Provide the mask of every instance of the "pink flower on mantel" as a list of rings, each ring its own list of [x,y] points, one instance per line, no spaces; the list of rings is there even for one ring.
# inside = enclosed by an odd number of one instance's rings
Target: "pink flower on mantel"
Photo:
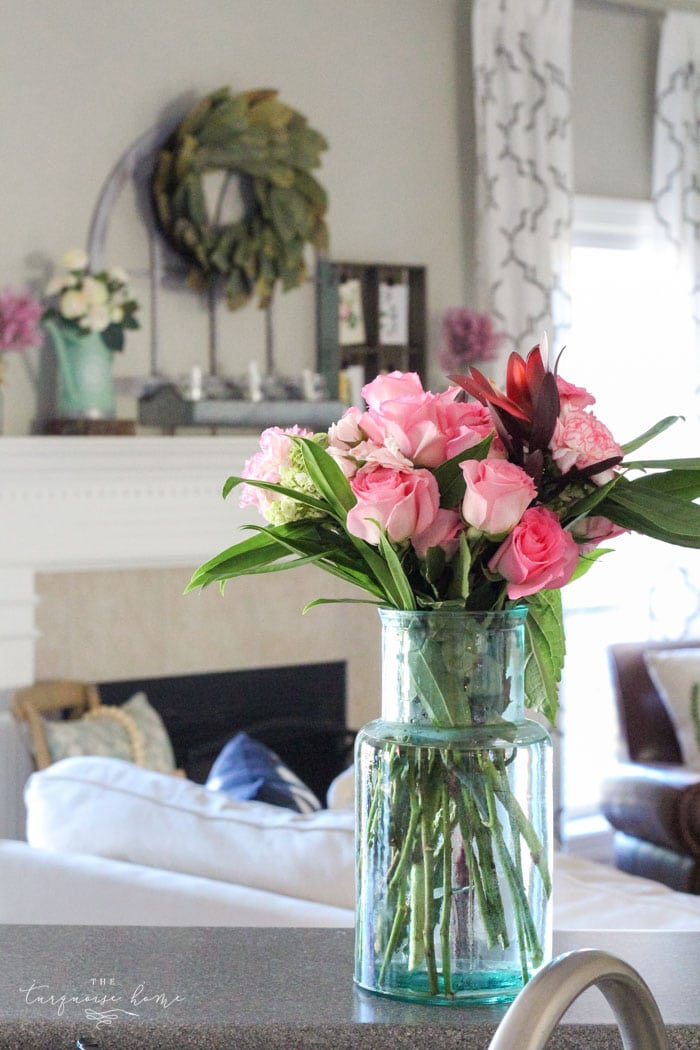
[[[460,452],[477,444],[494,430],[488,410],[478,403],[456,400],[461,391],[457,386],[438,394],[424,391],[417,373],[381,375],[364,387],[362,392],[369,409],[359,420],[359,424],[369,440],[377,445],[390,445],[417,466],[433,468]]]
[[[448,309],[444,316],[442,330],[444,345],[439,352],[439,363],[446,373],[461,372],[476,361],[486,361],[496,359],[505,333],[496,330],[491,316],[469,308],[454,307]]]
[[[492,537],[500,536],[511,530],[519,521],[536,494],[535,482],[522,468],[506,460],[496,459],[487,459],[482,461],[468,460],[459,464],[467,487],[462,502],[462,514],[466,523]]]
[[[242,477],[279,484],[281,480],[281,470],[289,465],[289,454],[292,443],[288,435],[312,436],[312,431],[295,426],[289,428],[271,427],[262,432],[260,440],[260,450],[245,463],[242,473]],[[240,506],[255,505],[263,515],[270,503],[279,498],[276,494],[253,486],[244,484],[241,488],[240,497]]]
[[[568,583],[578,563],[579,549],[571,534],[562,528],[556,513],[544,507],[535,507],[526,510],[520,521],[502,543],[488,563],[489,570],[500,575],[508,582],[507,593],[510,600],[516,600],[544,589],[557,589]]]
[[[392,542],[399,543],[425,531],[433,522],[438,512],[440,496],[437,481],[430,471],[424,469],[401,471],[381,466],[369,466],[359,470],[349,482],[358,503],[348,511],[346,522],[347,531],[373,545],[379,545],[379,534],[378,527],[385,531]]]
[[[623,458],[623,451],[606,426],[596,418],[592,412],[586,411],[571,404],[564,404],[556,423],[550,444],[553,459],[564,475],[574,467],[582,469],[613,458]],[[602,486],[615,477],[614,467],[609,467],[590,478],[595,483]]]
[[[0,295],[0,352],[13,351],[19,352],[40,345],[44,339],[39,323],[42,313],[42,305],[27,292],[16,292],[11,289],[5,289]]]

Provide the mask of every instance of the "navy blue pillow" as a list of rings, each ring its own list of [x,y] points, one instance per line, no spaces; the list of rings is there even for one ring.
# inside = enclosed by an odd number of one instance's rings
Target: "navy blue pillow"
[[[277,754],[257,740],[241,731],[224,746],[213,765],[206,782],[207,789],[224,792],[239,800],[255,800],[305,813],[312,812],[323,808],[321,803],[314,794],[281,760]]]

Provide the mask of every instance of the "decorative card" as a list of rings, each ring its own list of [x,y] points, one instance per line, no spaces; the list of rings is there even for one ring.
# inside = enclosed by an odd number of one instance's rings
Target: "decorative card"
[[[339,344],[345,346],[366,344],[366,337],[362,298],[362,290],[361,281],[355,277],[339,283]]]
[[[408,323],[409,289],[407,284],[381,282],[379,286],[379,344],[384,345],[408,345]]]

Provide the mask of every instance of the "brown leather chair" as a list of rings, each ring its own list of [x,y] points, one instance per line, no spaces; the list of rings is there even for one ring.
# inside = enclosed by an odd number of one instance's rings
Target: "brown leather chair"
[[[626,756],[603,782],[601,798],[603,814],[615,830],[614,845],[616,866],[623,871],[653,879],[683,892],[700,893],[700,774],[683,767],[679,744],[671,721],[644,664],[644,653],[651,649],[700,648],[700,641],[685,640],[677,642],[620,643],[609,647],[608,654],[620,728]]]

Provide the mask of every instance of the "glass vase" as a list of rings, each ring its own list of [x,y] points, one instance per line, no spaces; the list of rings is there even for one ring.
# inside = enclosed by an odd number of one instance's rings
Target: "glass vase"
[[[114,419],[116,408],[113,375],[113,352],[106,345],[99,332],[80,332],[76,329],[45,320],[44,325],[51,337],[57,360],[56,416],[60,419]]]
[[[355,982],[363,988],[395,998],[432,1003],[500,1003],[510,1001],[551,954],[551,870],[552,786],[551,741],[545,728],[523,716],[525,609],[472,614],[462,610],[404,611],[382,610],[382,717],[363,727],[356,741],[356,909]]]

